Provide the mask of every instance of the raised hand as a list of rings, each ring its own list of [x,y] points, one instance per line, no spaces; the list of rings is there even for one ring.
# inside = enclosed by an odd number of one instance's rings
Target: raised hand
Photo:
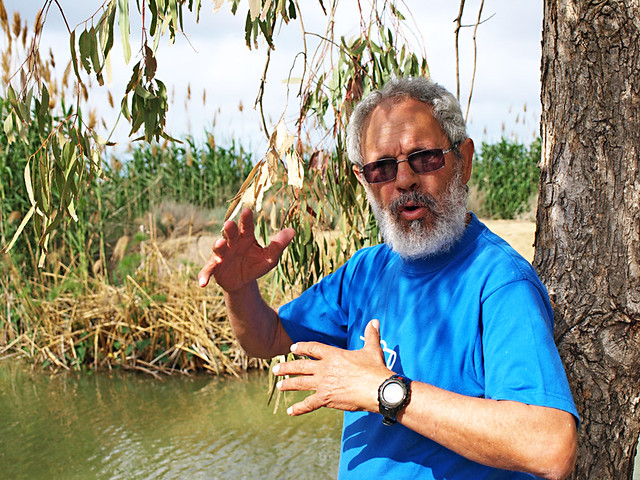
[[[284,229],[276,234],[268,246],[262,248],[255,238],[253,212],[249,209],[244,209],[241,213],[237,224],[231,220],[224,223],[223,230],[223,237],[215,241],[213,248],[213,253],[198,275],[199,284],[202,288],[207,285],[212,274],[216,282],[226,291],[231,293],[253,282],[276,266],[282,253],[295,234],[294,230],[290,228]]]
[[[380,343],[379,324],[378,320],[372,320],[365,329],[365,346],[359,350],[345,350],[315,342],[299,342],[291,346],[291,351],[298,355],[304,355],[313,358],[296,360],[279,364],[272,370],[277,376],[294,375],[279,382],[277,387],[283,391],[315,391],[302,401],[291,406],[286,412],[290,415],[299,415],[311,412],[321,407],[328,407],[348,411],[369,411],[376,412],[378,408],[377,391],[380,384],[393,373],[385,365],[383,352]]]

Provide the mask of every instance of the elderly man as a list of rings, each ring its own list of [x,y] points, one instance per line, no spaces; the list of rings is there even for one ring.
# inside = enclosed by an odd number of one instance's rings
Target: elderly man
[[[565,478],[575,462],[577,414],[554,341],[552,312],[546,291],[531,266],[505,242],[491,232],[466,208],[466,184],[470,178],[474,145],[468,137],[458,102],[442,87],[424,78],[395,79],[360,102],[353,113],[348,130],[348,151],[355,175],[365,188],[386,244],[360,250],[343,266],[276,312],[262,300],[255,280],[274,267],[295,232],[285,228],[263,249],[255,240],[251,210],[243,210],[238,223],[226,222],[223,237],[215,242],[212,256],[198,276],[203,287],[212,275],[224,291],[230,321],[241,344],[248,354],[266,358],[291,351],[307,358],[277,365],[273,373],[284,377],[278,384],[278,389],[313,391],[305,400],[288,408],[289,415],[302,415],[324,406],[345,411],[339,478],[397,478],[468,479]]]

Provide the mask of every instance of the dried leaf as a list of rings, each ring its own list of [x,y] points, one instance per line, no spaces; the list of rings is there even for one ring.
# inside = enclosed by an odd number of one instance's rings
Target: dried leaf
[[[304,167],[300,158],[297,152],[293,151],[286,154],[286,161],[288,173],[288,185],[292,186],[299,189],[303,188],[304,176]]]
[[[242,206],[241,201],[245,192],[249,187],[251,185],[254,178],[259,171],[261,167],[265,160],[260,160],[253,168],[241,186],[237,193],[231,201],[224,218],[225,222],[236,215],[239,211]]]
[[[12,239],[9,244],[3,247],[0,252],[7,253],[13,246],[27,224],[35,212],[35,205],[32,205],[20,224],[15,233]]]
[[[293,146],[294,142],[294,138],[292,134],[287,130],[286,126],[283,121],[280,121],[276,128],[275,135],[275,140],[272,142],[282,157],[286,151]]]
[[[264,3],[260,17],[261,22],[262,21],[265,21],[266,18],[269,10],[271,6],[271,0],[266,0]]]
[[[260,0],[249,0],[249,5],[251,20],[254,21],[260,14]]]
[[[118,0],[119,20],[119,25],[121,40],[123,48],[123,52],[125,63],[129,64],[128,63],[131,57],[131,49],[129,35],[130,35],[129,12],[129,0]]]
[[[24,172],[24,178],[28,196],[30,201],[31,205],[35,205],[36,203],[34,195],[32,179],[31,175],[30,162],[27,162]]]

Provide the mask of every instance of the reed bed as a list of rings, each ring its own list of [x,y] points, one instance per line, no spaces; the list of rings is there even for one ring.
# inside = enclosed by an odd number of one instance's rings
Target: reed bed
[[[195,274],[201,267],[179,262],[158,242],[151,240],[141,246],[143,259],[135,275],[128,275],[122,285],[114,286],[99,278],[82,279],[66,274],[48,274],[48,291],[33,295],[36,285],[21,286],[22,294],[10,296],[7,292],[19,291],[15,275],[3,289],[2,300],[7,312],[14,311],[14,318],[5,318],[1,325],[0,358],[11,356],[27,356],[31,361],[55,369],[78,370],[115,368],[140,371],[157,377],[164,374],[205,372],[221,375],[237,375],[244,370],[268,368],[268,361],[248,357],[238,344],[228,323],[221,290],[214,285],[202,290],[197,284]],[[182,243],[195,241],[193,237]]]

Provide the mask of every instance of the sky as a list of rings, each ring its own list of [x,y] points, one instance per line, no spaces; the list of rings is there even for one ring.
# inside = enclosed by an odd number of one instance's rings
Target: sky
[[[196,25],[187,15],[184,36],[179,36],[172,46],[164,39],[159,47],[157,76],[167,85],[172,101],[167,117],[167,132],[178,139],[188,133],[198,139],[206,132],[213,132],[219,145],[230,144],[232,138],[259,155],[267,148],[258,112],[253,109],[266,58],[264,49],[248,50],[244,38],[244,14],[232,16],[227,5],[214,14],[211,0],[203,0],[200,22]],[[540,100],[540,66],[542,27],[542,2],[527,0],[485,0],[481,23],[476,32],[477,50],[476,75],[469,115],[468,134],[477,142],[495,142],[503,136],[527,143],[539,134]],[[407,25],[424,46],[432,79],[456,93],[456,70],[454,40],[455,23],[460,3],[450,0],[404,0],[403,13],[412,12]],[[264,98],[268,127],[279,120],[287,104],[285,119],[291,129],[297,102],[292,92],[287,99],[286,79],[296,56],[302,49],[300,29],[296,21],[284,27],[276,38],[276,49],[272,54]],[[107,89],[111,92],[117,104],[123,93],[136,57],[126,66],[122,59],[120,42],[116,37],[112,59],[112,81],[106,88],[91,88],[88,102],[111,127],[119,113],[107,103]],[[68,36],[60,12],[53,6],[49,12],[41,43],[42,52],[53,50],[58,68],[64,68],[69,58]],[[461,101],[465,112],[473,68],[473,27],[463,28],[460,35]],[[64,0],[61,3],[68,23],[73,27],[92,15],[102,1]],[[353,9],[356,2],[343,0],[337,17],[336,32],[347,37],[358,33],[358,14]],[[3,0],[9,15],[16,11],[33,26],[36,13],[45,0]],[[316,0],[305,0],[303,18],[307,31],[324,32],[326,21]],[[462,25],[473,25],[476,21],[481,0],[467,0]],[[120,120],[112,138],[122,145],[126,143],[128,130],[125,120]],[[134,55],[139,46],[140,31],[132,24],[131,39]],[[243,2],[240,10],[246,12],[248,2]],[[190,100],[186,100],[188,88],[192,94]]]

